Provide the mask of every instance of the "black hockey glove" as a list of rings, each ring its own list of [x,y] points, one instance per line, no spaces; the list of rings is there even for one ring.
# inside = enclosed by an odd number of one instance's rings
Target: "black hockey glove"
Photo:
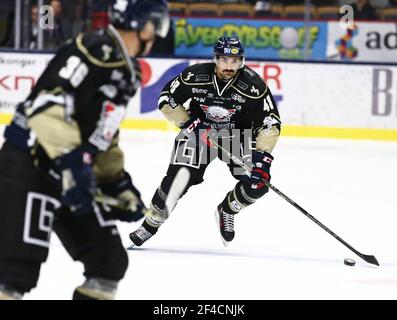
[[[253,151],[252,160],[251,183],[252,183],[251,188],[256,189],[260,189],[264,187],[267,188],[262,180],[262,179],[270,181],[271,177],[270,174],[270,170],[271,164],[274,159],[272,155],[266,152]]]
[[[71,211],[78,215],[86,213],[92,210],[92,203],[94,194],[96,187],[96,181],[92,166],[93,159],[93,155],[81,147],[76,149],[54,160],[62,176],[62,203],[70,208]]]
[[[130,176],[125,170],[123,176],[117,180],[112,182],[98,184],[99,194],[104,196],[103,204],[106,204],[106,195],[118,200],[118,203],[114,205],[109,204],[109,206],[104,210],[107,211],[107,215],[119,220],[129,222],[137,221],[144,217],[144,215],[146,208],[141,198],[141,194],[133,184]]]

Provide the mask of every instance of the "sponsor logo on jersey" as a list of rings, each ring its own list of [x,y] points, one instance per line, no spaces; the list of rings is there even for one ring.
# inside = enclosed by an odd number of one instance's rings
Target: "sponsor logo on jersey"
[[[209,81],[210,77],[209,75],[205,74],[198,74],[200,75],[196,75],[195,81],[200,82],[205,81]]]
[[[204,98],[197,97],[193,97],[194,100],[200,103],[204,103],[206,99]]]
[[[193,78],[194,74],[195,73],[189,72],[184,79],[185,81],[189,81],[191,78],[192,76]]]
[[[256,76],[255,75],[255,72],[254,71],[247,68],[243,69],[252,77]]]
[[[104,84],[106,85],[102,85],[99,89],[104,95],[110,99],[114,99],[116,96],[118,92],[118,90],[114,85]]]
[[[110,59],[110,55],[113,50],[113,48],[107,45],[103,45],[101,48],[103,52],[103,55],[102,60],[105,61],[109,60]]]
[[[201,109],[205,112],[207,120],[211,120],[217,122],[229,122],[231,118],[236,111],[236,109],[226,109],[219,106],[212,106],[200,105]]]
[[[123,73],[120,71],[116,69],[114,71],[113,69],[111,76],[111,80],[116,81],[120,81],[123,77]]]
[[[239,80],[237,84],[237,86],[241,88],[243,90],[245,90],[249,87],[248,84],[245,83],[240,80]]]
[[[118,129],[120,124],[124,117],[125,113],[125,108],[121,106],[118,106],[108,101],[106,101],[103,108],[102,113],[102,118],[100,122],[102,126],[103,131],[103,136],[106,140],[111,141],[114,135]]]
[[[231,96],[231,99],[236,101],[240,103],[245,103],[246,101],[247,100],[238,94],[233,93]]]
[[[259,90],[254,86],[252,86],[250,91],[253,93],[257,94],[259,97]]]
[[[170,108],[174,108],[173,109],[177,107],[178,105],[175,101],[173,97],[171,97],[168,101],[170,106],[172,107]]]
[[[96,129],[90,137],[89,142],[98,147],[99,150],[104,151],[108,149],[123,119],[124,119],[126,110],[125,107],[116,105],[109,101],[104,101],[101,116],[98,125]]]
[[[236,126],[235,123],[212,123],[211,126],[212,129],[220,130],[223,129],[232,130],[230,129],[235,129]]]
[[[192,88],[192,93],[197,94],[207,94],[208,90],[209,89],[204,89]]]

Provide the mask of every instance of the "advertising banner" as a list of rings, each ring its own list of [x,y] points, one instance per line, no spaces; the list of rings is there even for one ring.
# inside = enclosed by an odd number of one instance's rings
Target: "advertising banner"
[[[304,21],[258,20],[236,19],[213,19],[209,18],[205,19],[195,18],[175,18],[175,55],[181,57],[191,57],[208,58],[212,56],[213,52],[213,46],[221,35],[226,34],[228,35],[237,34],[241,40],[246,50],[246,58],[251,59],[304,59],[305,37]],[[323,22],[310,22],[308,32],[309,32],[308,55],[309,59],[324,59],[326,56],[326,49],[327,23]]]
[[[34,85],[52,57],[52,54],[12,53],[0,53],[0,113],[13,113],[15,109],[16,104],[26,99]],[[154,118],[164,119],[158,111],[157,102],[157,98],[161,90],[169,80],[176,76],[185,68],[189,65],[190,61],[179,59],[140,59],[140,63],[142,71],[142,87],[130,102],[128,108],[127,117]]]
[[[282,63],[248,62],[247,64],[265,79],[277,102],[283,124],[290,125],[341,128],[386,129],[397,130],[397,67],[361,65],[293,63]]]
[[[284,128],[290,126],[339,128],[393,130],[397,130],[397,66],[375,65],[364,65],[286,62],[280,63],[249,60],[245,63],[263,77],[274,95],[279,109]],[[142,87],[130,102],[126,119],[132,129],[139,123],[138,128],[158,128],[159,123],[166,123],[164,116],[158,111],[157,99],[164,85],[189,65],[206,60],[158,59],[140,59],[143,74]],[[52,55],[12,53],[0,53],[0,115],[13,113],[15,105],[27,97],[33,84],[35,83]]]
[[[52,54],[10,53],[0,53],[0,112],[13,112],[15,106],[18,102],[22,101],[27,97],[38,78],[52,57]]]
[[[358,22],[350,29],[343,28],[338,22],[328,22],[328,34],[327,57],[331,59],[339,60],[352,61],[379,62],[397,63],[397,24],[393,23],[373,22]]]

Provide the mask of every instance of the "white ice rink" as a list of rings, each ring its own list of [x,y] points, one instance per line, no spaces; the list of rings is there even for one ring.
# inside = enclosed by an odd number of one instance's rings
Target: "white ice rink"
[[[274,151],[275,160],[272,167],[272,183],[361,253],[375,255],[381,266],[377,267],[368,264],[288,203],[272,191],[236,217],[236,238],[228,248],[223,247],[213,213],[217,205],[235,184],[225,164],[217,160],[208,167],[203,184],[191,188],[180,201],[169,219],[155,236],[140,249],[129,251],[130,264],[125,278],[120,284],[117,299],[139,300],[150,299],[252,299],[256,300],[279,299],[397,299],[397,143],[390,142],[291,138],[281,137]],[[145,200],[148,204],[166,172],[174,134],[155,131],[123,131],[121,144],[126,153],[126,165]],[[82,264],[71,260],[55,235],[53,235],[49,258],[42,268],[38,285],[25,299],[70,299],[73,289],[84,281]],[[127,235],[141,224],[120,223],[119,228],[125,246],[131,244]],[[347,256],[357,261],[354,267],[344,266],[343,261]]]

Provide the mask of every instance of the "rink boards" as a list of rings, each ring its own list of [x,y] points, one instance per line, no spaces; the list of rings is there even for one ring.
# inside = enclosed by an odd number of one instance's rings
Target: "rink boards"
[[[278,62],[252,61],[248,60],[247,64],[265,79],[277,102],[283,124],[282,134],[288,136],[326,137],[356,139],[397,140],[397,66],[382,65],[327,63]],[[176,129],[167,123],[157,108],[157,96],[165,84],[189,65],[199,62],[198,60],[178,59],[159,59],[149,58],[140,60],[143,73],[143,87],[130,102],[123,128],[170,130]],[[16,103],[25,99],[52,56],[51,54],[14,53],[0,52],[0,124],[9,122]]]

